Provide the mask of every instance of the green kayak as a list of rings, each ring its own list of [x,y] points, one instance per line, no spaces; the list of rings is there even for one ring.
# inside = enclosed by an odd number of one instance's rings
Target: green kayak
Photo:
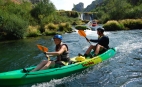
[[[0,86],[11,86],[22,85],[34,83],[46,82],[51,80],[53,79],[57,79],[68,76],[75,73],[79,72],[89,67],[99,63],[108,59],[112,57],[116,54],[116,50],[117,50],[116,48],[112,48],[108,50],[104,53],[93,58],[86,58],[77,56],[70,59],[75,62],[73,64],[69,64],[69,65],[56,68],[55,68],[44,70],[39,71],[31,72],[24,73],[22,69],[11,71],[0,73]],[[35,68],[35,66],[33,67],[26,68],[27,70],[31,70]]]

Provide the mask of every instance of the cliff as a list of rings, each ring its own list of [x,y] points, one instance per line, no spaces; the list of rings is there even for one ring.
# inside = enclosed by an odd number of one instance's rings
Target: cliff
[[[80,2],[80,3],[75,5],[74,3],[74,8],[72,10],[76,11],[81,12],[84,10],[84,3]]]

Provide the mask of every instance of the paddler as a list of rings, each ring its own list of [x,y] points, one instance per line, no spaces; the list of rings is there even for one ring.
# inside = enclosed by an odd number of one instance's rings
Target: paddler
[[[57,58],[55,61],[47,60],[43,60],[39,65],[38,64],[36,68],[31,71],[35,71],[47,69],[51,67],[54,67],[63,66],[67,65],[70,60],[69,55],[69,53],[68,46],[62,42],[62,36],[60,35],[56,35],[52,38],[54,39],[55,46],[56,44],[55,51],[56,52],[45,52],[45,54],[48,60],[49,56],[49,55],[56,56],[57,56]]]

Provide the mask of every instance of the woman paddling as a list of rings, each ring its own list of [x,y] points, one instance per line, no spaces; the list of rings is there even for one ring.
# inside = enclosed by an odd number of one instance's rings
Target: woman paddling
[[[45,52],[45,54],[48,60],[49,56],[49,55],[56,56],[57,56],[57,57],[56,61],[43,60],[39,65],[38,64],[36,68],[32,70],[32,72],[35,71],[47,69],[51,67],[55,67],[67,65],[70,60],[69,55],[68,47],[65,43],[64,45],[62,41],[62,36],[60,35],[56,35],[52,38],[54,39],[55,46],[56,44],[55,51],[56,52]]]

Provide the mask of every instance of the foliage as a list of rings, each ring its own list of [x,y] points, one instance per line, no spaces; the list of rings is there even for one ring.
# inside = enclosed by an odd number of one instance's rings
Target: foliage
[[[24,10],[23,12],[21,7],[20,9],[18,4],[13,4],[12,2],[8,1],[6,2],[0,2],[0,8],[1,6],[0,14],[2,18],[2,22],[0,26],[1,39],[19,39],[24,37],[24,32],[25,32],[29,22],[28,21],[27,19],[23,20],[24,17],[22,16],[26,15],[26,12],[29,12],[27,11],[26,10],[24,14]],[[12,9],[14,11],[9,11]]]
[[[47,35],[53,35],[58,34],[54,31],[45,30],[44,34]]]
[[[53,23],[49,23],[47,27],[47,29],[51,30],[52,31],[57,31],[58,26],[54,25]]]
[[[52,35],[59,34],[63,34],[64,32],[51,31],[50,30],[46,29],[44,33],[46,35]]]
[[[135,0],[137,1],[131,0],[103,0],[105,1],[101,4],[99,6],[98,4],[96,8],[91,11],[95,12],[99,12],[97,14],[97,16],[101,22],[102,21],[104,23],[105,23],[109,20],[117,20],[128,19],[132,18],[130,19],[138,18],[142,18],[142,9],[141,11],[142,5],[139,3],[142,2],[141,0]],[[131,3],[134,2],[133,4]]]
[[[41,2],[34,4],[30,3],[25,1],[18,3],[11,2],[11,0],[0,0],[0,39],[17,39],[24,38],[24,36],[28,36],[29,37],[34,36],[38,36],[42,34],[46,34],[44,33],[45,31],[47,35],[47,31],[50,34],[59,31],[57,30],[61,30],[63,32],[67,32],[72,31],[71,25],[74,21],[78,23],[80,23],[80,20],[78,19],[79,13],[75,11],[56,11],[54,4],[52,3],[48,0],[42,0]],[[27,26],[34,26],[36,25],[40,26],[35,28],[34,27],[30,28]],[[63,25],[61,23],[67,23]],[[60,14],[62,15],[59,15]]]
[[[127,19],[132,19],[137,18],[135,19],[140,18],[142,18],[142,9],[141,11],[142,5],[139,6],[136,6],[132,8],[129,9],[125,15],[126,16],[123,18]]]
[[[35,6],[31,11],[32,18],[33,16],[38,22],[38,23],[41,27],[40,26],[40,31],[42,34],[45,30],[44,31],[45,20],[44,19],[48,18],[50,15],[54,13],[56,9],[55,8],[54,4],[48,0],[45,0],[41,1],[36,5]]]
[[[23,4],[18,5],[20,4],[15,4],[15,3],[8,1],[10,2],[4,2],[6,3],[2,5],[3,7],[3,9],[1,10],[5,11],[10,14],[15,14],[15,15],[20,17],[24,20],[27,21],[31,20],[31,18],[30,13],[29,15],[31,8],[32,10],[31,4],[27,2],[23,2]],[[23,8],[24,8],[24,9],[23,10]]]
[[[142,29],[142,19],[127,19],[123,20],[115,21],[113,20],[109,21],[102,26],[104,27],[106,31],[110,31],[121,30],[136,29]]]
[[[54,12],[55,12],[55,9],[56,11],[54,4],[53,6],[53,2],[52,4],[49,0],[45,0],[41,1],[35,5],[35,7],[31,10],[31,14],[35,19],[39,20],[39,22],[46,17],[50,15]]]
[[[104,27],[106,31],[111,31],[120,30],[124,28],[124,26],[117,21],[111,20],[113,21],[109,21],[102,26]]]
[[[60,28],[57,30],[61,31],[65,31],[65,32],[73,30],[71,29],[71,25],[68,23],[61,23],[61,25],[60,23],[58,27]]]
[[[57,14],[61,16],[65,16],[75,18],[79,17],[79,13],[76,11],[68,11],[61,10],[57,11]]]
[[[26,37],[36,37],[40,35],[41,35],[39,29],[38,30],[39,26],[34,26],[36,27],[32,26],[29,26],[27,30]]]
[[[50,0],[43,0],[38,3],[34,4],[25,1],[18,3],[14,3],[10,1],[12,0],[0,0],[0,40],[3,39],[19,39],[24,38],[24,36],[32,37],[30,36],[48,35],[59,33],[70,32],[72,31],[72,27],[71,24],[73,24],[74,25],[76,29],[83,29],[83,30],[87,29],[87,27],[82,25],[86,24],[90,20],[83,21],[79,19],[82,13],[80,13],[76,11],[67,11],[61,10],[57,11],[53,3],[50,2]],[[131,29],[142,29],[142,24],[141,20],[142,16],[142,9],[141,11],[142,5],[142,0],[104,0],[104,2],[96,6],[96,7],[98,7],[91,11],[93,12],[87,12],[83,14],[89,15],[100,23],[107,23],[103,25],[105,26],[106,30],[112,30]],[[115,21],[108,21],[110,20],[117,20]],[[39,27],[32,27],[36,25]],[[122,19],[126,19],[127,20],[122,20]]]
[[[75,28],[79,30],[86,30],[88,28],[85,26],[79,25],[78,24]]]
[[[124,25],[125,28],[128,29],[142,29],[142,19],[127,19],[123,20],[120,20],[119,22]]]
[[[5,38],[10,39],[19,39],[24,37],[24,32],[25,32],[28,25],[28,23],[20,18],[20,17],[15,16],[17,15],[12,14],[10,15],[8,16],[10,17],[5,17],[5,22],[3,28],[3,32],[7,33],[4,35]]]

